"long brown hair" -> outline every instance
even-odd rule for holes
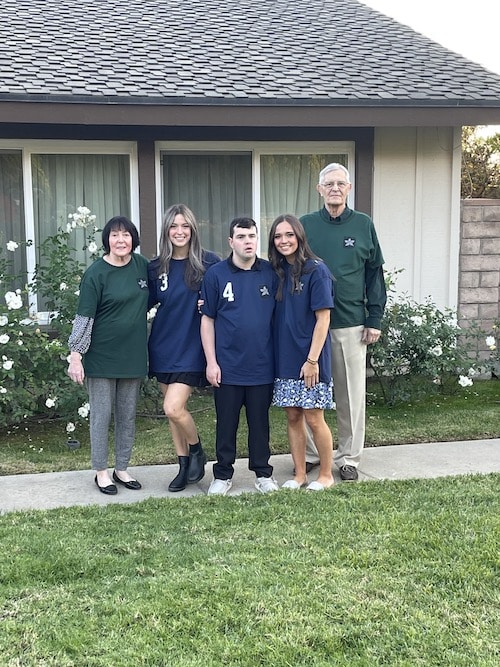
[[[291,226],[295,234],[298,245],[291,270],[292,285],[291,294],[300,288],[300,279],[304,272],[304,268],[305,264],[308,259],[319,259],[312,251],[307,241],[304,228],[298,218],[290,214],[282,214],[273,221],[269,234],[268,255],[269,261],[279,277],[279,284],[276,297],[278,301],[282,300],[285,280],[285,271],[283,267],[284,256],[277,250],[274,241],[277,226],[282,222],[288,222]]]
[[[191,228],[191,236],[189,245],[188,260],[186,266],[184,279],[187,286],[191,289],[197,289],[201,283],[205,270],[202,259],[203,255],[203,250],[201,246],[198,224],[192,211],[184,204],[177,204],[169,207],[164,214],[159,247],[159,264],[158,275],[168,274],[170,263],[173,253],[173,246],[169,236],[169,231],[177,215],[182,215]]]

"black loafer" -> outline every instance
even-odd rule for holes
[[[119,478],[116,473],[116,471],[113,471],[113,480],[118,483],[124,486],[128,489],[134,490],[138,490],[142,488],[142,485],[136,480],[124,481]]]
[[[340,467],[340,477],[342,481],[350,482],[357,481],[358,477],[358,472],[355,466],[347,465],[343,465],[345,466]]]
[[[116,485],[112,484],[105,486],[100,486],[98,482],[97,475],[95,477],[95,483],[100,491],[102,493],[108,495],[116,495],[117,493],[117,489]]]

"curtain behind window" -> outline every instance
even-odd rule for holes
[[[119,215],[130,217],[130,188],[129,155],[32,155],[32,170],[35,236],[37,251],[37,261],[39,261],[38,247],[47,237],[56,233],[59,228],[66,229],[69,214],[74,213],[79,206],[86,206],[97,216],[95,225],[101,230],[110,218]],[[73,231],[77,258],[88,264],[91,258],[83,248],[86,244],[85,229],[78,228]],[[97,233],[95,240],[100,244],[100,235]]]
[[[279,215],[287,213],[300,217],[306,213],[319,210],[323,205],[319,194],[316,189],[321,169],[330,163],[336,162],[347,166],[347,155],[343,154],[333,155],[300,155],[262,155],[260,160],[261,170],[261,210],[260,214],[261,232],[261,237],[267,239],[268,233],[274,219]]]
[[[19,249],[14,252],[6,251],[6,243],[10,241],[20,242],[25,241],[23,185],[22,170],[22,158],[21,151],[0,151],[0,242],[2,246],[2,256],[12,263],[14,276],[26,273],[26,258],[24,250]],[[21,287],[23,280],[15,287]]]
[[[252,162],[250,154],[175,154],[169,153],[162,156],[163,167],[164,209],[174,204],[184,203],[192,210],[199,225],[203,247],[216,252],[225,257],[230,253],[227,240],[229,233],[229,224],[235,216],[252,216]]]

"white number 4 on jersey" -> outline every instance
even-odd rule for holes
[[[227,282],[223,291],[222,296],[225,298],[230,302],[234,301],[235,299],[232,284],[231,282]]]

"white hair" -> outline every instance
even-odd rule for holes
[[[339,170],[343,171],[346,177],[347,183],[350,183],[350,177],[349,172],[345,166],[341,164],[337,163],[330,163],[320,171],[319,178],[319,184],[322,184],[325,175],[331,171],[335,170]]]

